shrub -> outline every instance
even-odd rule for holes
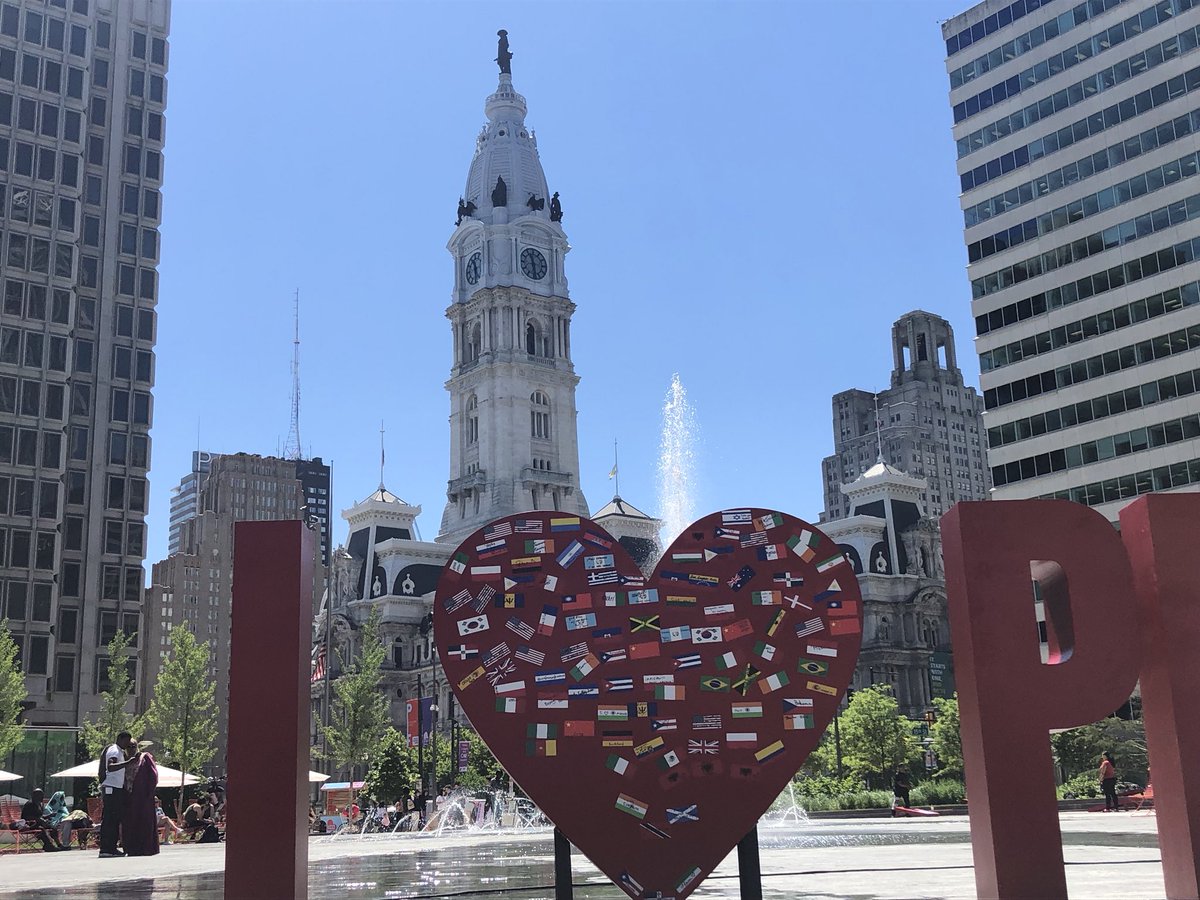
[[[1085,772],[1079,774],[1060,785],[1057,790],[1059,799],[1087,798],[1097,798],[1102,794],[1096,775],[1090,772]]]
[[[965,787],[962,781],[950,778],[938,778],[925,781],[915,787],[911,793],[911,799],[914,805],[923,806],[958,804],[962,802],[965,796]]]

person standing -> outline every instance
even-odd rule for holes
[[[120,828],[124,814],[126,797],[125,784],[126,771],[128,767],[136,765],[140,759],[129,731],[122,731],[117,735],[114,743],[105,748],[100,760],[99,775],[103,800],[103,810],[100,833],[100,858],[123,857],[124,853],[117,849]]]
[[[909,808],[911,804],[910,800],[911,780],[908,770],[902,767],[896,770],[893,779],[893,792],[896,799],[894,806]]]
[[[1100,762],[1099,773],[1100,784],[1105,798],[1105,811],[1116,811],[1120,809],[1116,792],[1117,778],[1113,758],[1110,752],[1105,752]]]
[[[158,782],[157,766],[153,757],[149,752],[141,752],[138,764],[130,769],[134,774],[127,798],[122,824],[122,842],[125,854],[129,856],[155,855],[159,853],[159,840],[157,816],[155,810],[155,792]]]

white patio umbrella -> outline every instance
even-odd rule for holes
[[[315,771],[309,770],[308,777],[308,781],[311,783],[317,783],[326,781],[331,776],[321,773]]]
[[[178,770],[159,764],[157,765],[159,780],[158,787],[175,787],[200,783],[202,779],[190,774],[186,774]],[[53,774],[49,777],[62,778],[93,778],[97,776],[99,768],[99,760],[97,759]]]
[[[24,776],[9,772],[0,770],[0,782],[15,781],[23,778]]]

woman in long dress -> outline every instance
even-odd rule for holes
[[[155,793],[158,783],[157,767],[153,756],[148,752],[143,752],[136,768],[122,824],[122,843],[125,853],[130,856],[155,855],[159,853],[159,834],[155,804]]]

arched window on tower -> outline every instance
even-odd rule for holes
[[[550,408],[548,395],[540,391],[535,391],[531,396],[531,437],[548,440],[551,436],[550,421]]]
[[[466,441],[469,447],[477,444],[479,435],[478,406],[478,400],[476,395],[472,394],[467,400],[466,409]]]
[[[935,620],[927,618],[922,621],[922,639],[926,646],[931,649],[937,649],[940,643],[938,626]]]
[[[538,336],[538,331],[534,323],[531,321],[527,323],[525,334],[525,341],[527,353],[532,356],[537,355],[539,343]]]
[[[475,322],[471,328],[470,337],[467,349],[467,362],[474,362],[481,356],[481,327],[479,322]]]

